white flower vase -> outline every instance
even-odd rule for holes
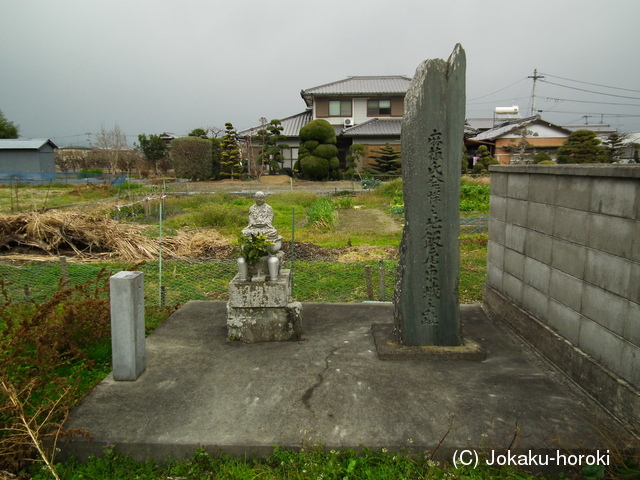
[[[278,237],[268,248],[271,253],[274,254],[276,253],[281,249],[282,245],[282,237]]]
[[[277,280],[279,271],[279,262],[280,264],[278,257],[274,255],[275,256],[270,256],[268,259],[268,266],[269,274],[271,281],[273,281]]]
[[[237,260],[238,267],[239,273],[239,280],[242,281],[247,281],[248,270],[248,266],[244,258],[245,257],[239,257]]]

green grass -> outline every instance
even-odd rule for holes
[[[98,201],[114,197],[127,198],[133,195],[141,196],[153,190],[137,184],[126,183],[115,187],[105,184],[75,184],[53,183],[49,185],[30,186],[26,185],[0,185],[0,214],[4,214],[40,210],[47,208],[56,207],[79,203]]]
[[[488,234],[476,234],[474,235],[462,236],[460,240],[460,264],[459,295],[460,303],[473,303],[482,301],[482,288],[485,282],[487,259],[487,252]]]
[[[165,204],[167,208],[181,213],[173,215],[164,222],[164,226],[175,229],[186,228],[217,228],[224,236],[236,237],[239,231],[246,226],[249,209],[254,202],[251,196],[242,197],[226,193],[217,193],[210,195],[180,196],[168,196]],[[274,226],[286,239],[291,233],[292,209],[295,209],[295,229],[304,228],[307,222],[305,212],[319,198],[316,194],[308,192],[284,192],[268,195],[267,201],[274,211]]]
[[[308,225],[317,228],[322,231],[327,231],[334,227],[337,221],[336,208],[331,198],[332,197],[321,197],[307,208]]]
[[[490,187],[485,184],[476,182],[471,177],[464,177],[461,179],[460,194],[460,210],[463,212],[484,212],[488,213],[489,209]]]
[[[490,185],[484,181],[467,176],[461,177],[460,192],[460,212],[488,213],[489,209]],[[397,214],[402,214],[404,211],[404,205],[402,187],[402,181],[399,179],[393,181],[384,183],[376,189],[376,194],[381,195],[390,199],[390,203],[391,212]]]
[[[393,453],[383,448],[376,450],[364,448],[360,451],[346,449],[325,451],[320,445],[305,445],[299,450],[289,450],[276,447],[271,455],[252,459],[245,459],[223,455],[210,455],[201,447],[186,461],[146,462],[136,462],[119,453],[116,445],[105,447],[104,456],[90,458],[88,462],[82,463],[70,461],[56,466],[61,479],[87,479],[102,480],[125,479],[156,480],[165,479],[215,479],[219,480],[266,479],[306,480],[313,479],[341,480],[345,479],[392,480],[451,480],[455,479],[478,480],[496,479],[513,480],[530,480],[546,478],[540,475],[533,475],[514,468],[495,468],[480,464],[476,470],[470,467],[457,469],[452,466],[434,461],[427,454]],[[33,476],[33,480],[48,480],[52,478],[50,474],[41,469]]]

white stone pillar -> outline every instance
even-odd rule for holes
[[[143,273],[123,271],[110,277],[110,294],[113,378],[118,381],[135,381],[145,371],[145,329]]]

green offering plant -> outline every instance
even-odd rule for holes
[[[269,241],[266,236],[261,234],[256,235],[252,235],[248,237],[241,236],[239,239],[240,247],[240,253],[247,264],[252,265],[258,262],[260,258],[270,254],[269,247],[274,243]]]

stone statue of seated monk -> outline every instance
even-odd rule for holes
[[[248,238],[252,235],[262,234],[271,242],[276,244],[283,239],[278,235],[277,231],[272,224],[274,216],[273,209],[265,201],[266,196],[263,192],[259,191],[254,195],[255,204],[250,207],[249,214],[249,223],[247,227],[242,230],[242,235]]]

